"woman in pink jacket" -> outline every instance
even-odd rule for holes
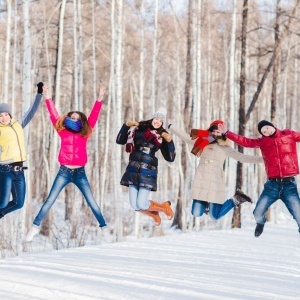
[[[84,166],[87,162],[87,154],[86,147],[88,138],[90,137],[93,129],[96,124],[102,105],[102,101],[104,94],[104,89],[100,88],[98,100],[96,100],[88,119],[84,113],[77,111],[72,111],[65,115],[60,117],[56,109],[53,101],[47,95],[48,90],[44,88],[44,93],[46,100],[46,105],[49,112],[51,121],[60,137],[61,141],[61,145],[58,160],[60,164],[60,169],[55,179],[49,195],[34,220],[33,225],[26,238],[27,243],[31,241],[35,235],[39,233],[40,226],[42,221],[45,217],[56,200],[62,189],[68,184],[72,182],[80,189],[93,213],[98,221],[103,235],[106,242],[111,242],[106,223],[101,211],[92,194],[91,188],[86,175]]]

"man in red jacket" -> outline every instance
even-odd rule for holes
[[[260,148],[264,160],[265,168],[269,180],[265,183],[264,188],[257,202],[253,213],[257,224],[255,231],[255,237],[258,237],[262,234],[266,220],[265,214],[270,206],[279,199],[283,201],[289,211],[297,223],[300,231],[300,200],[297,188],[297,184],[294,176],[299,174],[299,169],[296,142],[300,142],[300,133],[293,131],[289,129],[279,130],[271,123],[265,120],[258,122],[258,130],[262,136],[261,138],[248,138],[236,134],[228,130],[225,124],[219,124],[220,135],[222,134],[243,147],[256,148]]]

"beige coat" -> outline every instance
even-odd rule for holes
[[[237,151],[229,146],[229,139],[225,141],[219,139],[217,143],[210,144],[205,147],[200,157],[200,161],[195,173],[191,188],[191,198],[204,201],[221,204],[225,203],[225,182],[223,168],[224,161],[229,156],[243,163],[262,163],[263,161],[262,157],[245,155]],[[177,128],[172,125],[168,130],[176,135],[185,142],[193,146],[196,140],[192,140],[188,134],[182,130]]]

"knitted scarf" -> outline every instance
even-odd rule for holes
[[[74,121],[69,117],[65,117],[67,118],[64,121],[64,125],[66,129],[70,131],[75,133],[79,133],[82,129],[83,128],[82,123],[80,120]]]
[[[200,157],[204,149],[211,141],[209,138],[209,136],[210,132],[206,130],[196,129],[191,129],[190,138],[191,136],[192,140],[196,139],[192,150],[191,153],[193,153],[195,156]]]
[[[158,146],[160,146],[162,142],[162,138],[159,133],[155,130],[152,130],[148,127],[142,137],[146,140],[148,141],[152,141]],[[135,132],[138,127],[136,126],[132,126],[128,131],[128,136],[126,145],[125,150],[127,153],[131,153],[136,150],[135,149],[134,140]]]

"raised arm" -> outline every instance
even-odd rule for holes
[[[88,122],[91,127],[94,128],[96,124],[102,107],[102,103],[105,93],[105,91],[103,87],[101,86],[99,91],[99,95],[97,100],[95,102],[90,114],[88,118]]]
[[[180,139],[189,144],[194,145],[195,141],[191,139],[191,138],[185,131],[178,128],[171,124],[169,124],[168,129],[169,131],[179,137]]]
[[[34,116],[38,108],[42,98],[43,94],[43,83],[41,82],[37,84],[38,88],[37,94],[33,103],[26,113],[18,120],[21,125],[23,128],[27,126]]]
[[[52,99],[49,97],[48,92],[48,87],[45,85],[43,89],[44,90],[45,102],[47,108],[50,115],[50,120],[54,126],[60,117],[59,113],[58,113],[54,103]]]

